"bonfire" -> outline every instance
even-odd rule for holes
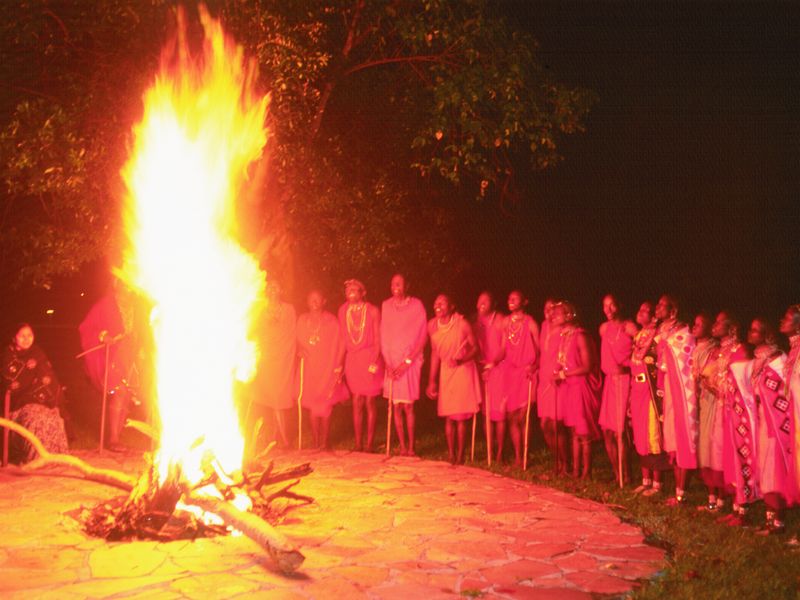
[[[149,537],[161,540],[240,531],[264,546],[283,571],[293,571],[303,562],[303,556],[267,522],[276,520],[296,502],[312,500],[290,490],[310,468],[307,464],[279,473],[259,459],[243,465],[245,443],[237,407],[237,390],[253,376],[259,353],[253,328],[259,310],[264,310],[266,277],[255,258],[238,241],[236,201],[247,193],[248,171],[261,159],[269,137],[266,119],[269,97],[256,93],[256,66],[201,5],[198,12],[204,33],[201,52],[193,52],[183,11],[178,11],[177,37],[163,48],[159,74],[145,93],[143,119],[134,127],[132,150],[121,174],[126,188],[123,216],[126,244],[122,265],[114,274],[152,306],[150,322],[153,342],[152,356],[158,424],[151,434],[159,448],[146,456],[146,467],[137,479],[112,471],[95,469],[76,458],[49,454],[27,431],[3,422],[37,446],[40,456],[25,468],[33,469],[54,463],[77,468],[87,477],[128,490],[130,494],[103,504],[83,514],[88,532],[111,539]],[[278,497],[290,501],[275,505]]]

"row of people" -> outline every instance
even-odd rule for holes
[[[676,505],[685,503],[689,474],[698,470],[708,491],[707,511],[721,511],[728,496],[732,499],[733,512],[720,519],[731,524],[745,523],[748,506],[762,497],[768,507],[764,534],[784,530],[783,510],[800,500],[797,423],[800,412],[800,374],[797,369],[800,346],[800,305],[789,307],[780,322],[780,332],[789,338],[790,349],[788,356],[778,347],[776,334],[764,318],[753,319],[744,340],[740,326],[728,311],[721,311],[713,321],[707,314],[697,315],[691,327],[679,320],[677,300],[665,294],[655,306],[647,301],[640,306],[635,324],[619,318],[614,298],[608,295],[603,302],[608,321],[601,327],[603,370],[605,378],[600,424],[606,435],[606,447],[617,477],[624,478],[627,463],[624,415],[630,415],[634,444],[642,469],[642,484],[634,491],[649,496],[661,491],[663,471],[674,469],[676,492],[667,502]]]
[[[546,301],[542,328],[525,312],[526,298],[517,290],[508,295],[508,315],[501,314],[486,291],[478,297],[476,316],[470,322],[455,311],[448,295],[439,295],[434,303],[434,318],[427,322],[421,302],[406,295],[404,277],[396,274],[391,283],[392,296],[379,309],[365,300],[366,289],[358,280],[348,280],[337,319],[328,313],[326,336],[319,336],[323,299],[317,291],[310,295],[310,312],[297,321],[297,344],[305,366],[301,404],[322,419],[315,427],[315,441],[324,445],[331,405],[352,394],[356,449],[362,449],[364,411],[367,417],[366,449],[373,447],[375,428],[375,399],[381,393],[396,405],[395,424],[402,453],[414,453],[414,403],[419,397],[423,347],[429,338],[432,350],[427,395],[438,400],[438,413],[444,420],[451,461],[463,460],[466,423],[482,407],[490,413],[492,453],[501,460],[506,430],[510,433],[516,465],[521,462],[522,428],[526,407],[534,402],[546,442],[554,454],[558,470],[587,478],[591,470],[591,441],[603,439],[617,479],[624,483],[629,469],[629,433],[642,467],[642,485],[636,490],[648,496],[660,492],[663,471],[673,468],[677,485],[671,503],[684,502],[689,473],[699,468],[709,491],[708,510],[719,510],[726,495],[735,497],[734,523],[740,521],[748,503],[764,495],[770,507],[770,528],[782,527],[781,510],[800,495],[789,490],[798,479],[793,443],[796,404],[790,382],[796,381],[797,345],[800,322],[797,306],[788,309],[780,331],[791,336],[792,351],[787,358],[779,349],[765,319],[754,319],[745,345],[730,314],[722,311],[713,323],[707,315],[698,315],[691,328],[677,320],[677,300],[665,295],[655,304],[643,302],[633,322],[622,318],[614,295],[604,297],[599,354],[592,338],[579,324],[570,302]],[[292,393],[285,392],[284,410],[293,406]]]

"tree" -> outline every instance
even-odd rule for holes
[[[513,28],[483,0],[320,0],[219,0],[208,5],[258,62],[264,87],[271,93],[270,124],[272,135],[257,237],[271,269],[287,280],[291,273],[324,273],[334,280],[348,274],[424,265],[431,280],[454,268],[458,242],[449,224],[454,195],[462,202],[507,197],[518,173],[556,165],[561,136],[581,131],[593,95],[558,84],[537,62],[535,40]],[[44,0],[17,0],[10,12],[27,23],[3,48],[3,53],[39,64],[55,64],[60,72],[54,82],[47,77],[53,70],[43,68],[25,85],[17,85],[0,138],[2,176],[6,194],[2,242],[5,271],[12,260],[42,265],[21,272],[41,282],[53,274],[72,270],[109,246],[99,235],[97,245],[81,243],[87,232],[74,225],[93,218],[92,234],[111,236],[116,175],[124,157],[124,141],[136,112],[133,107],[153,70],[171,15],[165,0],[140,1],[132,8],[119,0],[102,0],[90,11],[59,9]],[[46,228],[48,242],[21,256],[14,252],[29,228]],[[19,223],[20,234],[7,235],[9,223]],[[297,257],[294,267],[285,258]],[[34,262],[34,255],[50,257]],[[87,250],[76,256],[77,246]]]

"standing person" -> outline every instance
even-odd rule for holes
[[[722,507],[723,499],[720,490],[722,483],[721,478],[716,478],[714,474],[721,473],[721,462],[715,462],[715,454],[721,459],[721,447],[719,453],[715,453],[713,448],[715,423],[721,423],[721,407],[718,411],[716,395],[702,382],[708,365],[716,359],[718,352],[719,340],[712,335],[712,323],[709,315],[702,313],[695,317],[692,333],[696,340],[696,346],[693,354],[691,371],[698,400],[699,426],[699,434],[697,456],[700,475],[708,491],[708,500],[706,505],[701,508],[711,511],[715,511]]]
[[[309,411],[314,446],[318,449],[329,449],[330,418],[333,406],[347,396],[347,391],[342,382],[344,344],[338,320],[333,314],[325,309],[326,299],[320,291],[315,289],[310,292],[307,299],[308,311],[297,318],[297,350],[303,362],[301,389],[302,393],[301,402],[302,408]]]
[[[558,365],[558,353],[560,340],[561,326],[553,324],[554,308],[557,303],[555,299],[550,298],[545,301],[543,313],[544,318],[542,324],[540,335],[540,374],[537,392],[537,410],[546,444],[556,456],[556,470],[558,474],[566,473],[567,467],[566,441],[568,434],[563,424],[564,413],[563,406],[557,405],[557,386],[550,374],[556,372]]]
[[[795,304],[788,308],[780,324],[780,332],[789,339],[790,349],[783,371],[785,386],[782,394],[790,404],[794,416],[791,429],[794,442],[793,452],[794,456],[795,480],[800,487],[800,442],[798,434],[800,431],[800,304]],[[798,501],[800,501],[800,490],[798,490]]]
[[[421,371],[423,362],[423,351],[427,338],[427,318],[424,306],[419,299],[406,295],[406,282],[403,274],[395,274],[392,278],[390,284],[391,297],[383,302],[381,311],[380,336],[382,353],[386,366],[386,372],[383,388],[385,396],[394,402],[394,422],[399,441],[399,454],[406,456],[414,456],[415,426],[414,403],[419,399]],[[404,417],[408,435],[407,442],[404,429]]]
[[[628,479],[628,463],[627,440],[625,434],[625,425],[629,407],[630,379],[630,366],[633,338],[637,331],[633,322],[621,318],[619,311],[619,305],[614,294],[607,294],[603,299],[603,312],[608,320],[599,327],[601,342],[600,361],[601,369],[605,376],[602,395],[599,423],[604,435],[605,447],[617,481]],[[622,463],[622,475],[618,470]]]
[[[732,442],[726,442],[728,425],[732,418],[729,400],[733,394],[733,388],[729,373],[729,369],[732,363],[747,359],[746,349],[739,340],[739,327],[727,311],[721,311],[717,315],[711,329],[711,335],[719,341],[717,348],[701,371],[700,386],[704,397],[708,394],[708,402],[703,405],[707,408],[713,396],[713,410],[709,408],[711,414],[700,417],[705,424],[702,433],[701,443],[704,447],[703,452],[707,458],[702,474],[709,493],[709,500],[716,496],[716,507],[723,508],[724,502],[726,477],[725,476],[728,448],[732,448]],[[734,523],[741,520],[738,509],[729,518]]]
[[[496,430],[491,436],[497,445],[498,457],[502,451],[501,432],[504,428],[505,420],[505,413],[500,405],[503,397],[503,375],[500,365],[504,355],[504,317],[495,309],[494,300],[490,292],[484,291],[479,295],[476,305],[477,312],[473,325],[473,329],[480,352],[478,360],[482,375],[484,396],[488,400],[484,405],[484,410],[489,409],[490,427],[493,422]],[[489,448],[490,453],[494,450]]]
[[[353,418],[355,438],[355,450],[372,452],[377,416],[375,399],[382,389],[384,377],[384,366],[381,354],[380,327],[380,313],[377,307],[365,301],[366,288],[357,278],[345,281],[345,303],[339,307],[338,318],[345,340],[346,353],[344,370],[346,382],[353,399]],[[366,448],[363,443],[363,414],[366,407],[367,423]]]
[[[54,453],[63,453],[67,451],[68,445],[64,423],[58,408],[63,404],[63,392],[50,362],[45,354],[38,345],[34,344],[34,333],[29,323],[20,323],[15,328],[11,343],[4,349],[0,363],[5,390],[10,393],[10,419],[26,428],[38,438],[47,450]],[[13,460],[28,462],[36,458],[37,452],[29,442],[12,432],[9,441],[9,454]]]
[[[784,370],[788,357],[777,347],[775,334],[764,318],[753,319],[748,336],[748,342],[754,346],[754,357],[750,378],[757,405],[758,415],[757,447],[759,486],[767,508],[764,528],[756,533],[763,534],[781,533],[785,531],[784,510],[798,500],[797,482],[794,470],[794,441],[792,435],[792,405],[783,393],[785,389]]]
[[[539,329],[535,320],[524,311],[529,301],[520,290],[513,290],[508,297],[509,314],[504,320],[504,357],[501,365],[503,381],[503,393],[501,402],[508,419],[509,432],[514,450],[514,466],[519,468],[522,464],[523,428],[529,393],[535,391],[537,386],[539,343]],[[500,464],[504,440],[503,428],[498,420],[497,437],[498,447],[496,460]],[[536,401],[534,396],[530,402]]]
[[[84,355],[84,366],[91,382],[102,397],[103,389],[107,391],[107,427],[108,439],[103,443],[110,451],[122,451],[126,448],[121,444],[121,434],[132,406],[142,405],[143,385],[141,363],[144,356],[143,347],[144,337],[141,324],[148,322],[142,314],[143,304],[124,283],[115,278],[111,290],[94,304],[79,325],[80,342],[83,351],[93,350]],[[109,355],[106,374],[106,351]],[[103,347],[98,344],[108,345]]]
[[[260,337],[260,356],[256,376],[252,384],[252,400],[257,417],[265,418],[273,415],[276,426],[278,443],[284,448],[289,448],[288,428],[287,419],[295,404],[294,386],[297,350],[296,313],[294,306],[280,299],[280,288],[276,282],[269,282],[266,291],[266,304],[259,319]],[[253,451],[258,443],[258,439],[252,439]]]
[[[647,497],[659,493],[662,488],[662,473],[668,465],[663,446],[662,416],[663,412],[663,396],[658,389],[656,360],[658,348],[656,343],[657,327],[653,316],[654,308],[651,302],[643,302],[636,315],[636,322],[641,328],[634,337],[631,361],[631,379],[630,402],[631,418],[635,448],[640,458],[642,477],[642,484],[633,491]]]
[[[674,469],[676,485],[675,496],[667,501],[671,506],[684,503],[689,472],[697,468],[697,453],[698,421],[697,400],[691,373],[691,358],[695,345],[695,340],[687,325],[678,320],[678,304],[675,298],[666,294],[661,296],[655,308],[655,315],[660,324],[656,338],[658,346],[659,389],[663,391],[663,431],[664,449],[668,454]]]
[[[589,478],[591,473],[591,442],[601,438],[601,433],[597,422],[599,410],[601,385],[596,350],[591,340],[583,328],[579,327],[574,307],[570,303],[564,302],[554,306],[554,324],[562,328],[558,354],[558,365],[553,377],[557,385],[558,402],[565,410],[564,424],[569,428],[571,433],[573,462],[572,477]]]
[[[726,459],[726,486],[733,488],[735,495],[735,505],[740,507],[739,514],[740,518],[729,521],[731,525],[744,524],[750,506],[761,497],[758,475],[759,458],[757,454],[757,446],[759,425],[758,420],[758,408],[755,394],[753,376],[756,368],[760,371],[764,365],[763,358],[754,362],[749,351],[745,359],[732,361],[728,370],[731,392],[727,400],[730,409],[726,435],[731,444],[724,450],[730,454]],[[771,350],[765,343],[763,333],[751,327],[748,331],[747,340],[749,347],[762,346],[761,351],[766,357]]]
[[[461,464],[464,458],[466,423],[477,411],[480,403],[480,384],[474,358],[479,350],[469,323],[459,314],[454,312],[453,304],[447,294],[439,294],[434,303],[434,318],[429,321],[428,330],[432,348],[429,381],[426,392],[429,397],[438,399],[438,416],[446,418],[445,429],[450,463]],[[437,384],[437,373],[440,379]]]

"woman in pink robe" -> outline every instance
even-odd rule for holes
[[[558,369],[553,376],[557,384],[558,401],[563,403],[565,411],[564,423],[570,430],[572,438],[573,464],[572,473],[574,477],[589,478],[591,471],[591,442],[602,437],[597,421],[599,411],[601,384],[595,348],[585,330],[578,326],[574,309],[570,303],[561,303],[555,307],[554,323],[562,327],[558,358]]]
[[[534,394],[537,384],[539,329],[535,320],[523,311],[528,301],[520,291],[514,290],[509,294],[508,301],[509,314],[504,320],[504,356],[501,366],[503,381],[503,394],[501,404],[504,408],[508,419],[509,431],[514,451],[514,466],[522,466],[523,425],[527,407],[529,402],[535,402]],[[503,432],[498,423],[498,445],[497,462],[500,463],[503,443]]]
[[[375,398],[382,390],[384,375],[384,365],[381,355],[380,332],[380,313],[377,307],[364,301],[366,289],[360,281],[352,279],[345,282],[345,290],[346,302],[339,308],[338,318],[345,341],[346,353],[344,371],[346,382],[353,399],[353,419],[355,435],[355,451],[361,451],[364,447],[362,443],[363,413],[366,406],[367,420],[366,452],[372,452],[377,416]]]
[[[427,338],[427,318],[424,306],[419,299],[406,295],[406,285],[404,275],[397,274],[392,277],[390,285],[392,297],[383,302],[381,313],[381,338],[382,353],[386,366],[386,374],[384,382],[384,395],[392,400],[394,405],[394,422],[399,441],[399,454],[414,457],[415,427],[414,402],[419,399],[421,371],[423,362],[423,351]],[[403,419],[404,415],[408,437],[406,441]]]
[[[302,408],[309,411],[314,447],[327,450],[330,425],[330,416],[334,405],[348,396],[347,390],[342,382],[342,364],[344,345],[338,320],[332,313],[324,310],[325,298],[319,290],[311,290],[307,300],[309,311],[299,316],[297,322],[297,346],[302,368],[298,369],[298,393],[302,392],[300,399]]]
[[[562,473],[566,472],[567,455],[566,450],[566,442],[568,434],[563,424],[564,408],[557,403],[557,386],[551,375],[558,370],[558,352],[560,340],[561,327],[553,324],[554,307],[557,303],[555,299],[549,298],[544,305],[544,315],[540,335],[540,363],[537,396],[537,412],[546,444],[556,456],[556,473]]]
[[[633,340],[636,330],[635,325],[630,321],[623,320],[620,316],[617,300],[611,293],[603,298],[603,309],[607,321],[601,325],[599,330],[601,341],[600,364],[605,377],[603,387],[599,423],[604,435],[605,447],[617,481],[624,481],[628,476],[628,457],[625,427],[629,406],[630,378],[630,362]],[[622,475],[618,468],[622,463]]]
[[[432,348],[429,381],[426,392],[429,397],[438,399],[438,416],[446,418],[445,427],[450,463],[461,464],[464,458],[466,423],[478,410],[480,402],[480,386],[478,374],[474,359],[479,351],[469,323],[461,315],[454,312],[454,308],[448,296],[441,293],[434,302],[434,318],[429,321],[428,330]]]
[[[485,397],[484,412],[488,409],[490,422],[495,424],[496,431],[494,435],[488,434],[494,440],[503,439],[500,432],[504,430],[505,414],[501,405],[503,393],[503,373],[500,367],[504,354],[504,339],[503,316],[495,309],[494,300],[490,292],[484,291],[478,297],[476,306],[477,312],[473,325],[473,329],[479,348],[478,362],[482,375],[484,399]],[[502,441],[496,445],[498,456],[502,451]],[[489,448],[490,454],[493,449]]]

